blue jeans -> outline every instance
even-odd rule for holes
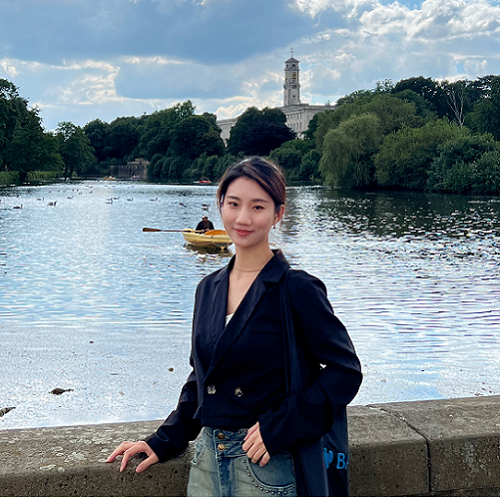
[[[188,497],[234,497],[241,496],[250,497],[273,496],[297,496],[292,456],[286,452],[276,455],[263,467],[250,461],[243,450],[242,446],[247,430],[230,431],[216,428],[204,427],[199,438],[191,465],[188,487]]]

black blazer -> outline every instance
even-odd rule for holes
[[[178,406],[154,434],[145,439],[162,461],[182,451],[205,425],[223,428],[247,428],[259,421],[264,442],[271,456],[300,443],[316,441],[332,427],[334,411],[347,405],[354,397],[361,382],[360,364],[345,328],[335,315],[327,298],[325,285],[318,279],[302,271],[294,272],[288,284],[294,318],[295,331],[313,373],[314,380],[308,388],[290,397],[286,397],[282,324],[280,306],[280,283],[289,265],[280,250],[275,255],[258,275],[229,323],[225,326],[229,277],[234,258],[227,266],[203,279],[197,287],[193,322],[191,363],[193,370],[182,390]]]

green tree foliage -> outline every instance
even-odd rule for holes
[[[492,194],[500,194],[500,148],[496,147],[494,150],[485,152],[473,163],[472,190],[477,193]]]
[[[284,143],[278,148],[273,150],[270,154],[270,158],[284,169],[288,180],[293,181],[310,181],[314,179],[315,175],[318,171],[320,154],[318,151],[316,155],[311,155],[307,156],[310,152],[315,149],[315,142],[311,139],[294,139]],[[304,165],[304,158],[307,157],[306,163]]]
[[[377,116],[380,122],[380,133],[384,135],[405,127],[412,127],[419,126],[423,123],[423,119],[417,115],[415,103],[384,93],[373,93],[371,94],[364,94],[354,101],[344,104],[335,110],[318,114],[318,124],[316,132],[316,148],[323,151],[323,145],[324,139],[328,131],[354,116],[360,116],[364,114],[371,113]]]
[[[456,124],[450,123],[446,118],[429,122],[419,128],[404,128],[386,136],[378,152],[374,157],[375,177],[379,186],[389,188],[400,188],[414,190],[424,190],[426,186],[431,162],[437,155],[438,148],[443,144],[451,140],[468,135],[467,129],[461,130]]]
[[[372,156],[378,149],[382,138],[380,119],[373,113],[367,113],[359,116],[353,116],[328,132],[324,140],[323,153],[320,163],[320,170],[324,175],[326,182],[334,187],[345,188],[359,188],[371,185],[373,165]]]
[[[439,155],[435,158],[430,167],[427,186],[430,190],[453,193],[465,193],[471,191],[474,183],[476,183],[476,189],[479,178],[476,173],[477,162],[484,166],[484,171],[487,171],[486,164],[480,162],[481,158],[485,153],[499,151],[499,145],[489,133],[479,135],[460,137],[443,144],[438,150]],[[490,160],[496,156],[489,156]]]
[[[423,97],[430,106],[431,110],[437,113],[438,118],[446,117],[453,119],[450,115],[450,110],[447,101],[445,92],[437,82],[431,78],[425,78],[422,76],[405,79],[400,81],[394,86],[393,91],[395,94],[406,90],[410,90]]]
[[[52,176],[60,175],[63,169],[61,156],[58,151],[58,145],[53,136],[45,132],[42,127],[38,109],[34,108],[28,109],[28,101],[20,96],[18,88],[12,83],[0,78],[0,170],[5,171],[13,171],[17,173],[16,178],[21,182],[27,181],[29,172],[38,171],[51,171]]]
[[[176,125],[180,120],[179,114],[175,108],[168,109],[155,112],[145,118],[144,123],[141,129],[141,137],[139,143],[140,155],[150,160],[157,154],[164,155],[168,152],[172,139],[172,133]]]
[[[110,152],[108,146],[109,124],[106,123],[99,119],[95,119],[84,126],[83,130],[95,152],[96,158],[99,163],[105,161],[108,157]]]
[[[96,165],[96,161],[93,148],[90,144],[90,140],[85,134],[82,128],[75,125],[70,122],[60,122],[56,131],[59,142],[59,149],[65,164],[64,175],[65,179],[70,178],[74,175],[87,175],[94,173],[94,169]]]
[[[241,152],[247,155],[268,155],[272,150],[277,148],[285,142],[295,138],[295,134],[286,125],[286,117],[281,110],[266,108],[260,111],[256,107],[251,107],[244,112],[238,119],[236,124],[231,130],[227,146],[228,151],[233,155],[237,155]]]
[[[500,139],[500,77],[492,77],[488,80],[489,86],[489,90],[484,88],[483,89],[487,96],[476,103],[473,110],[466,119],[466,123],[471,127],[471,129],[480,133],[490,133],[498,142]]]
[[[189,116],[179,122],[175,127],[172,134],[171,154],[193,160],[197,158],[202,154],[209,156],[220,156],[224,151],[224,145],[220,135],[221,129],[217,126],[215,116],[207,113],[200,116]]]

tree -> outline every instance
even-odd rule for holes
[[[474,165],[485,153],[497,150],[499,147],[490,134],[483,134],[479,135],[460,137],[444,144],[438,150],[439,156],[431,163],[427,186],[430,190],[454,193],[464,193],[470,191],[472,188],[474,176]]]
[[[372,182],[373,170],[373,162],[371,157],[377,150],[382,139],[380,121],[374,113],[368,113],[360,116],[354,116],[343,122],[336,128],[330,130],[325,137],[322,157],[320,163],[320,171],[324,174],[326,182],[334,187],[347,188],[358,188],[368,186]]]
[[[284,169],[289,180],[298,181],[309,181],[313,172],[310,172],[302,168],[302,160],[315,146],[314,140],[308,139],[294,139],[284,143],[278,148],[271,151],[270,156],[272,160],[280,165]],[[318,163],[317,161],[314,169],[314,173],[317,173]]]
[[[312,149],[302,157],[299,173],[299,179],[306,181],[318,181],[322,180],[322,176],[319,170],[319,166],[320,162],[322,156],[320,151],[316,149]]]
[[[47,167],[46,162],[51,156],[55,163],[49,167],[61,174],[60,168],[62,163],[60,156],[55,153],[53,146],[41,127],[41,121],[38,115],[38,110],[34,110],[27,110],[17,121],[10,141],[6,149],[5,156],[6,162],[12,170],[18,171],[20,175],[20,181],[23,182],[27,177],[28,173],[38,170],[45,170]],[[50,148],[52,154],[48,153]]]
[[[75,125],[70,122],[60,122],[56,131],[60,146],[60,151],[65,165],[64,174],[65,179],[70,178],[75,174],[82,175],[90,173],[95,166],[96,162],[93,149],[90,144],[90,140],[85,134],[82,128]]]
[[[157,111],[146,117],[145,121],[140,130],[141,134],[139,142],[139,148],[141,155],[150,160],[157,154],[166,155],[169,149],[172,141],[172,135],[174,128],[181,120],[179,113],[174,107],[166,110]]]
[[[422,128],[405,128],[386,136],[379,150],[374,157],[375,177],[379,186],[387,188],[399,188],[415,190],[424,190],[427,184],[429,170],[432,161],[437,155],[438,148],[443,144],[449,141],[469,134],[466,129],[461,130],[456,124],[450,123],[446,118],[426,123]]]
[[[272,109],[266,108],[261,111],[254,107],[250,107],[238,119],[236,124],[231,130],[227,146],[228,151],[234,155],[243,152],[247,155],[268,155],[271,150],[275,149],[285,142],[295,138],[295,134],[285,125],[286,121],[286,116],[280,109]]]
[[[496,140],[500,140],[500,77],[490,77],[490,89],[487,96],[476,103],[472,112],[466,117],[466,123],[470,126],[472,130],[481,133],[490,133]]]
[[[436,81],[430,78],[425,78],[422,76],[405,79],[400,81],[394,86],[393,93],[398,93],[405,90],[411,90],[425,99],[429,103],[431,110],[435,111],[440,119],[441,118],[449,115],[449,108],[446,100],[446,96],[443,90]]]
[[[318,114],[318,126],[316,132],[316,148],[323,151],[323,142],[326,135],[330,129],[337,127],[343,122],[354,116],[359,116],[369,113],[375,114],[380,119],[381,134],[385,135],[391,132],[407,126],[421,126],[423,119],[417,116],[415,104],[385,93],[376,93],[368,95],[365,95],[332,111],[328,111]]]
[[[95,119],[85,125],[83,129],[85,134],[89,138],[90,144],[94,149],[97,161],[101,162],[106,160],[110,151],[108,144],[109,140],[109,133],[110,125],[99,119]]]
[[[472,188],[474,192],[489,194],[500,194],[500,149],[496,148],[495,150],[485,152],[475,161],[473,165]]]
[[[52,171],[54,176],[62,173],[62,160],[58,152],[57,144],[51,134],[45,133],[42,127],[38,108],[28,108],[28,101],[20,96],[18,88],[12,83],[6,80],[0,79],[0,169],[8,171],[14,171],[18,173],[17,178],[20,182],[24,182],[28,177],[29,173],[35,171]]]
[[[184,158],[194,160],[203,153],[209,156],[218,156],[222,154],[224,150],[224,145],[220,135],[220,129],[216,123],[216,119],[207,113],[201,116],[189,116],[180,121],[175,127],[172,133],[171,153]]]
[[[302,155],[300,151],[296,149],[292,148],[278,148],[271,152],[270,156],[271,160],[281,166],[285,172],[288,179],[291,180],[300,180],[299,175],[300,167],[302,159]]]
[[[109,124],[108,135],[106,147],[107,156],[121,159],[123,163],[134,159],[137,155],[137,147],[139,143],[139,129],[140,123],[137,117],[119,117]]]

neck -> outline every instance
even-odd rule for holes
[[[234,266],[233,268],[241,272],[256,272],[261,270],[269,261],[274,255],[268,245],[266,248],[255,251],[255,249],[251,251],[246,251],[243,249],[239,249],[236,254]]]

